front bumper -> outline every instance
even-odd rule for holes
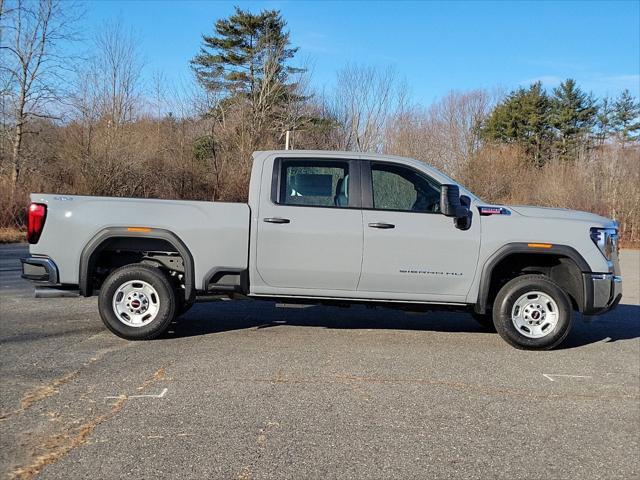
[[[22,278],[29,280],[40,285],[59,286],[59,275],[57,265],[48,257],[42,257],[29,256],[20,259],[22,264]]]
[[[605,313],[615,308],[622,298],[622,279],[616,260],[615,267],[612,261],[611,271],[607,273],[584,273],[583,278],[585,290],[585,306],[583,312],[586,315],[597,315]]]

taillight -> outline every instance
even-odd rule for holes
[[[27,239],[30,244],[37,244],[45,224],[47,208],[45,204],[31,203],[28,208],[28,226]]]

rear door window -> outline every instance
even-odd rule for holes
[[[298,205],[318,207],[349,207],[349,162],[339,162],[306,160],[294,161],[287,160],[282,162],[280,177],[280,195],[277,203],[285,205]]]

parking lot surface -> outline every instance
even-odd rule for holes
[[[535,478],[628,479],[640,477],[640,252],[622,251],[625,297],[617,310],[586,323],[577,315],[572,332],[562,348],[549,352],[516,351],[493,333],[487,333],[464,313],[411,314],[383,309],[316,307],[278,310],[271,302],[245,301],[198,304],[160,340],[130,343],[107,332],[98,316],[96,298],[33,299],[32,287],[19,278],[19,257],[27,252],[25,245],[0,246],[0,473],[9,478],[225,478],[234,479],[305,478]]]

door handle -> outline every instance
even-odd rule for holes
[[[372,228],[385,229],[391,229],[395,228],[395,225],[393,224],[381,222],[378,222],[374,223],[369,223],[368,226]]]
[[[289,219],[274,217],[270,217],[272,218],[263,218],[264,222],[268,223],[281,224],[286,224],[290,223],[290,220]]]

